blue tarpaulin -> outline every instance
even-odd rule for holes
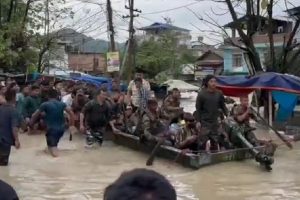
[[[300,92],[300,78],[292,75],[281,74],[277,73],[269,72],[268,73],[264,73],[253,76],[221,76],[217,77],[217,81],[219,89],[221,89],[225,95],[232,96],[239,96],[247,94],[257,89],[260,89],[272,91],[272,95],[275,100],[279,105],[279,109],[277,115],[277,121],[284,121],[288,120],[291,116],[296,105],[298,96]]]
[[[76,77],[72,77],[73,80],[75,80],[84,82],[98,86],[98,87],[102,85],[102,84],[106,84],[111,85],[111,79],[103,77],[99,77],[88,75],[83,75]]]
[[[291,117],[297,102],[298,95],[291,93],[284,92],[280,91],[274,91],[273,90],[272,95],[275,101],[279,104],[279,108],[277,114],[277,121],[282,121],[282,122],[286,121]]]
[[[288,92],[293,93],[300,93],[300,78],[295,76],[290,75],[268,72],[252,76],[218,76],[217,79],[218,87],[222,90],[225,95],[232,96],[239,96],[244,94],[248,94],[254,90],[259,89]]]

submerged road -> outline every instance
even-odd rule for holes
[[[137,168],[146,167],[145,163],[148,157],[147,155],[118,146],[108,142],[104,143],[102,148],[89,150],[84,148],[84,138],[77,136],[74,137],[72,142],[68,142],[68,135],[65,136],[60,144],[61,154],[59,158],[52,158],[43,152],[46,145],[44,135],[36,135],[32,136],[24,135],[20,136],[22,148],[19,151],[13,150],[9,167],[0,167],[0,178],[8,182],[14,186],[22,200],[101,200],[105,187],[117,178],[123,171]],[[300,175],[299,171],[300,161],[300,143],[291,151],[286,147],[282,146],[277,150],[272,172],[268,172],[262,171],[254,161],[235,162],[225,163],[200,169],[196,171],[182,167],[174,163],[160,159],[155,159],[154,166],[150,168],[166,175],[176,188],[180,200],[293,200],[300,200]],[[194,107],[194,103],[186,102],[185,109],[191,112]]]
[[[52,158],[43,152],[45,145],[45,140],[43,135],[37,135],[33,136],[21,135],[22,147],[19,151],[13,150],[10,165],[7,167],[0,167],[0,178],[8,182],[14,186],[22,200],[73,200],[102,199],[103,191],[105,187],[119,176],[122,171],[138,167],[145,167],[147,156],[141,153],[132,151],[108,142],[104,143],[104,147],[90,150],[84,148],[84,142],[82,137],[74,137],[73,141],[69,143],[67,135],[60,144],[62,150],[59,158]],[[179,198],[183,200],[273,200],[296,200],[300,199],[300,176],[298,168],[300,161],[300,145],[296,145],[294,150],[291,151],[284,147],[278,149],[273,171],[269,173],[261,170],[254,161],[236,162],[226,163],[210,167],[206,167],[196,171],[184,168],[178,165],[165,160],[156,159],[152,168],[168,177],[176,188]]]

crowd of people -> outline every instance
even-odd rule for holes
[[[98,88],[96,86],[78,82],[59,81],[55,82],[42,80],[30,85],[19,86],[15,81],[9,80],[0,89],[0,165],[8,165],[11,146],[20,147],[20,141],[18,135],[20,129],[32,135],[37,129],[46,132],[47,152],[54,157],[58,156],[57,144],[68,127],[71,135],[77,132],[86,135],[86,148],[102,144],[104,134],[122,132],[138,136],[142,142],[158,142],[195,153],[203,151],[207,152],[246,147],[235,132],[241,132],[243,137],[254,146],[261,145],[255,137],[249,123],[250,118],[255,119],[249,105],[248,96],[240,97],[241,104],[234,106],[231,112],[228,111],[223,94],[217,88],[215,76],[208,75],[203,81],[203,86],[199,92],[196,102],[196,111],[192,113],[185,113],[180,101],[180,91],[174,87],[167,96],[160,102],[155,98],[148,81],[144,79],[143,74],[137,71],[134,79],[129,84],[127,92],[122,92],[118,80],[114,79],[109,89],[105,84]]]

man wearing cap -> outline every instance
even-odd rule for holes
[[[198,94],[196,102],[196,116],[197,120],[201,123],[202,128],[209,130],[208,133],[208,138],[213,141],[212,142],[214,146],[215,150],[219,149],[218,148],[218,143],[219,137],[218,128],[219,126],[218,119],[222,113],[226,116],[227,116],[228,112],[228,111],[225,104],[225,99],[222,93],[216,87],[216,78],[212,75],[208,75],[204,78],[203,83],[203,88]]]
[[[139,108],[140,106],[140,101],[141,97],[140,93],[141,89],[143,90],[150,95],[150,89],[151,91],[150,85],[148,81],[144,79],[143,74],[141,70],[137,70],[135,74],[135,79],[130,82],[128,86],[128,95],[131,100],[132,105],[136,108]],[[141,79],[142,83],[140,89],[135,80],[137,79]]]

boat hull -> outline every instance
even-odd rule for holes
[[[253,157],[249,152],[249,150],[245,149],[237,149],[214,153],[205,153],[195,154],[191,153],[181,154],[181,150],[173,147],[162,145],[157,153],[157,156],[168,159],[168,160],[175,161],[183,166],[195,169],[198,169],[205,166],[231,161],[236,161],[253,158]],[[143,152],[147,153],[151,153],[155,145],[156,144],[145,144],[140,143],[139,138],[135,136],[124,133],[115,133],[113,139],[116,144],[124,146],[134,150]],[[259,147],[262,149],[265,147]]]

